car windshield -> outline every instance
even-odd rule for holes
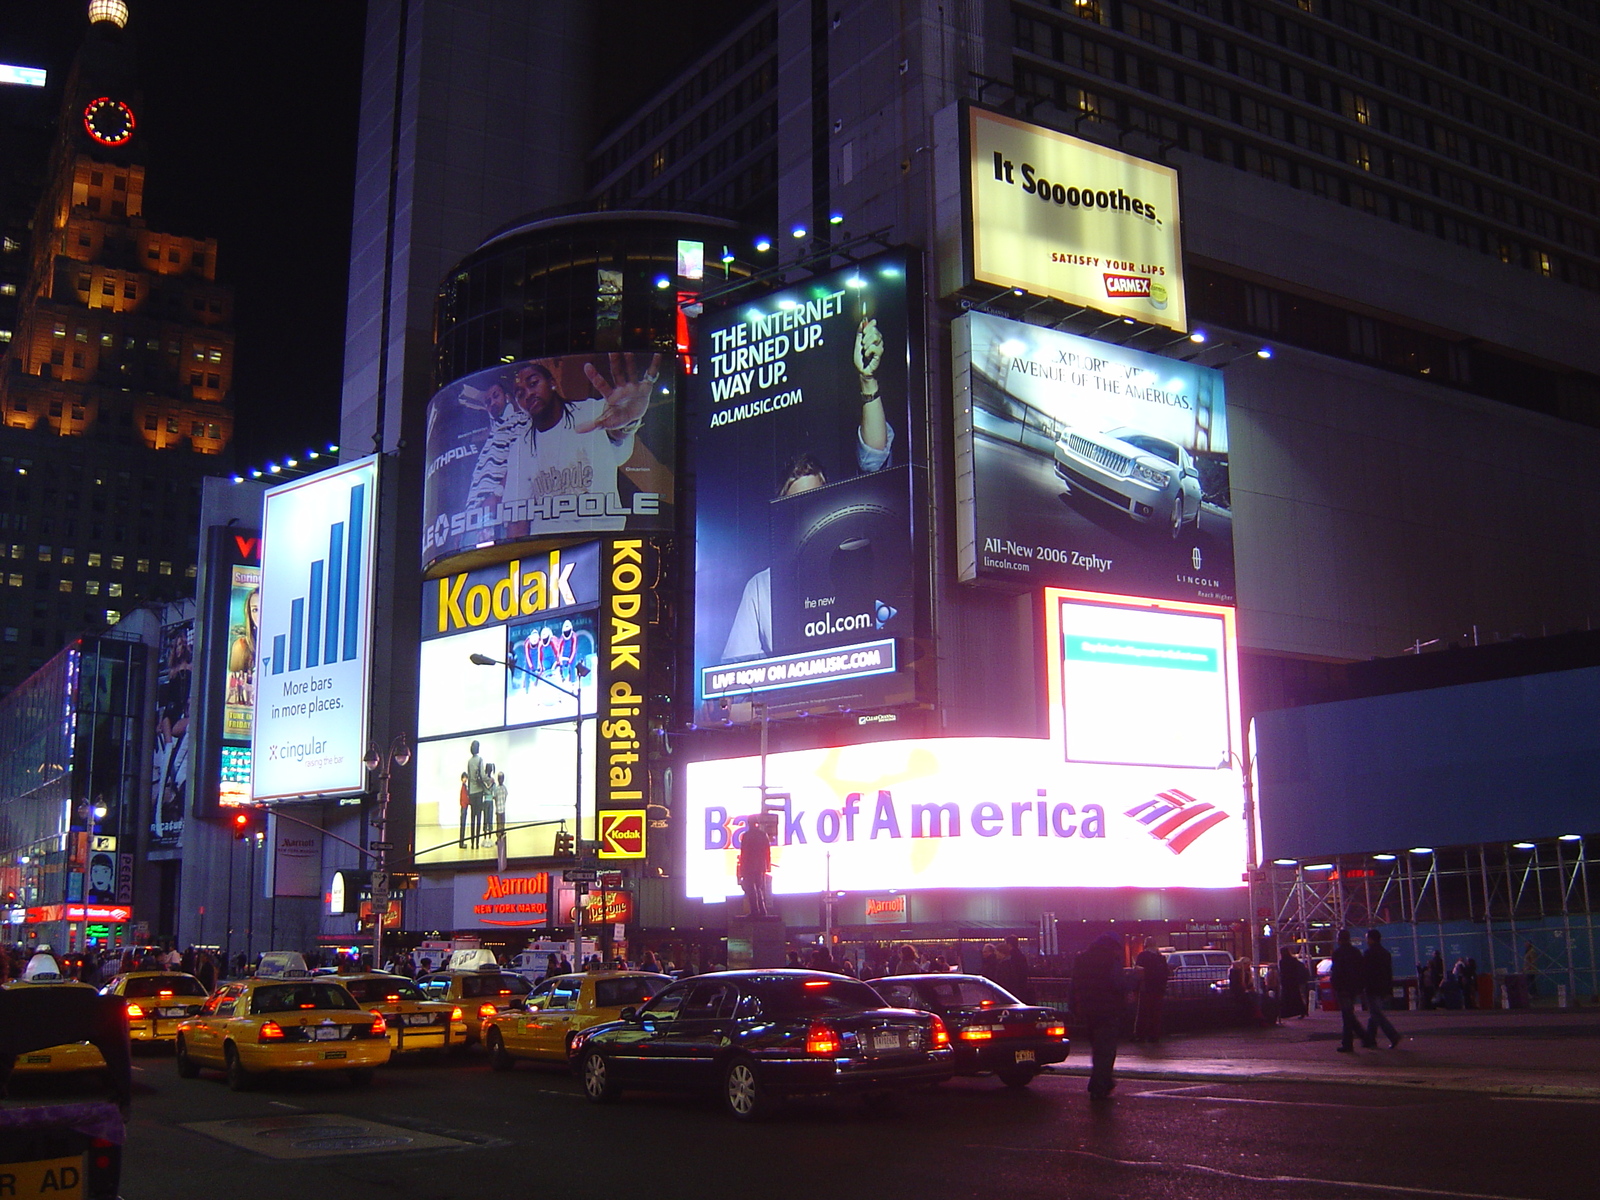
[[[884,1001],[868,985],[855,981],[841,979],[792,977],[769,977],[752,980],[752,989],[759,994],[767,1011],[774,1015],[815,1015],[864,1011],[884,1007]]]
[[[671,980],[665,977],[655,976],[642,976],[600,980],[595,983],[595,1003],[597,1007],[614,1007],[642,1004]]]
[[[361,1008],[342,985],[322,983],[293,983],[259,987],[253,991],[251,999],[251,1014],[261,1014],[294,1012],[304,1010],[348,1010]]]
[[[510,995],[527,995],[531,990],[531,985],[524,977],[514,974],[482,973],[462,977],[462,996],[466,998],[496,997],[504,993]]]
[[[361,1003],[379,1003],[389,1000],[419,1001],[427,999],[412,981],[401,978],[389,979],[353,979],[344,981],[343,986]]]
[[[1179,463],[1179,454],[1177,446],[1170,442],[1129,428],[1119,428],[1107,432],[1107,436],[1115,438],[1150,454],[1157,456],[1175,464]]]
[[[133,978],[126,980],[122,994],[129,998],[143,998],[158,997],[164,992],[176,997],[204,997],[209,994],[197,978],[185,975],[164,975]]]

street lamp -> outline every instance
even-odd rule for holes
[[[388,886],[387,857],[388,834],[387,821],[391,777],[394,766],[406,766],[412,758],[404,733],[400,733],[393,739],[386,755],[380,755],[375,746],[369,750],[363,761],[369,772],[380,771],[379,815],[376,824],[380,832],[380,841],[374,857],[375,865],[372,880],[372,904],[375,918],[373,935],[372,968],[376,971],[382,971],[382,943],[384,920],[388,907],[390,891]]]
[[[497,659],[481,653],[471,653],[468,659],[477,666],[500,666],[511,671],[519,671],[575,700],[574,731],[575,735],[574,836],[573,843],[574,863],[582,859],[581,829],[582,825],[582,783],[583,779],[582,756],[582,705],[581,688],[577,690],[569,689],[555,682],[542,673],[534,671],[511,659]],[[575,894],[574,927],[574,966],[576,967],[581,954],[582,905]],[[589,667],[581,662],[573,662],[573,668],[580,682],[591,673]],[[499,835],[500,869],[504,869],[505,844],[503,830]]]

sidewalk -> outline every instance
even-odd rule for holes
[[[1346,1083],[1470,1091],[1489,1094],[1600,1099],[1600,1007],[1581,1010],[1536,1009],[1393,1012],[1388,1015],[1405,1039],[1395,1050],[1380,1036],[1378,1050],[1358,1046],[1354,1054],[1337,1053],[1341,1028],[1339,1013],[1317,1012],[1275,1027],[1172,1034],[1155,1046],[1124,1043],[1118,1052],[1117,1073],[1132,1078],[1225,1082],[1249,1079],[1281,1082]],[[1088,1075],[1087,1047],[1075,1043],[1068,1061],[1052,1069],[1057,1073]]]

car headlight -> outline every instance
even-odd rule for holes
[[[1133,466],[1133,470],[1136,477],[1156,487],[1165,488],[1171,483],[1170,473],[1137,461]]]

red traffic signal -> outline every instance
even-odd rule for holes
[[[233,833],[235,840],[245,840],[255,832],[256,820],[253,811],[240,809],[236,811],[232,818]]]

